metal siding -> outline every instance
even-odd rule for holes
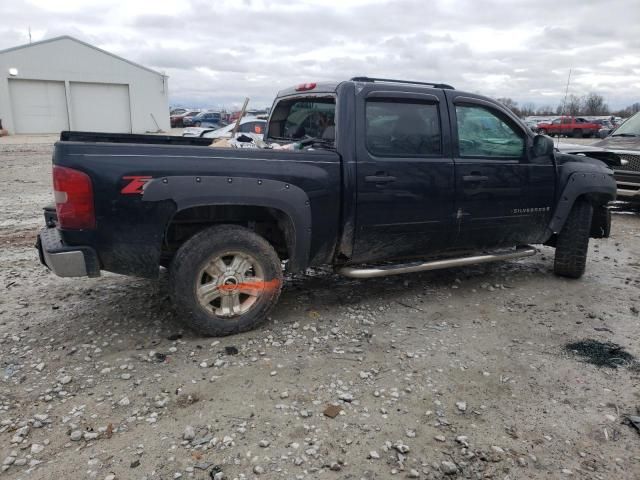
[[[9,79],[9,95],[14,123],[14,129],[16,133],[29,134],[56,133],[69,128],[65,88],[64,82],[14,79]]]
[[[74,130],[115,133],[131,133],[131,117],[128,85],[92,83],[70,82],[71,112],[71,123]]]

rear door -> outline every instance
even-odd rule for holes
[[[544,232],[550,218],[555,192],[555,169],[551,155],[543,158],[532,157],[531,148],[532,138],[524,126],[505,110],[488,101],[452,91],[448,93],[452,116],[456,190],[457,194],[456,212],[460,222],[455,244],[458,248],[481,248],[536,243]]]
[[[355,240],[352,261],[362,262],[405,257],[421,256],[446,248],[451,239],[454,214],[454,171],[450,147],[449,121],[444,94],[438,89],[420,89],[401,91],[379,91],[375,85],[366,85],[356,97],[356,112],[357,201]]]

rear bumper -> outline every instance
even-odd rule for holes
[[[41,263],[48,267],[52,272],[61,277],[80,277],[84,276],[95,277],[100,276],[100,266],[97,254],[93,248],[85,246],[69,246],[64,244],[58,229],[50,227],[46,227],[40,231],[37,240],[36,247],[38,250]]]

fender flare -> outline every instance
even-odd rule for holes
[[[596,172],[574,172],[569,177],[560,196],[555,210],[549,225],[550,235],[559,233],[563,227],[576,200],[581,196],[601,198],[603,203],[614,200],[616,196],[616,183],[612,176],[606,173]]]
[[[308,265],[310,255],[312,219],[309,197],[301,188],[286,182],[265,179],[242,177],[214,176],[168,176],[155,178],[146,184],[143,193],[143,201],[153,202],[171,200],[177,205],[174,216],[181,211],[192,207],[222,205],[231,205],[264,207],[276,209],[287,215],[293,227],[292,244],[288,245],[290,256],[290,267],[292,271],[303,271]],[[167,225],[171,222],[169,218]]]

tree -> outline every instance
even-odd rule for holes
[[[536,115],[542,116],[549,115],[553,115],[554,113],[553,107],[549,105],[543,105],[545,106],[538,107],[535,112]]]
[[[582,111],[584,115],[597,116],[609,115],[609,110],[608,106],[605,102],[604,97],[593,92],[590,92],[582,99],[583,107]]]
[[[535,106],[533,103],[529,102],[524,104],[520,108],[521,115],[524,117],[534,115],[535,111]]]
[[[521,116],[521,112],[518,106],[517,102],[510,98],[506,97],[504,98],[498,98],[497,101],[501,103],[515,114],[518,116]]]
[[[556,114],[559,115],[575,116],[580,114],[583,109],[583,102],[581,98],[573,94],[567,98],[565,102],[561,103],[556,110]]]

